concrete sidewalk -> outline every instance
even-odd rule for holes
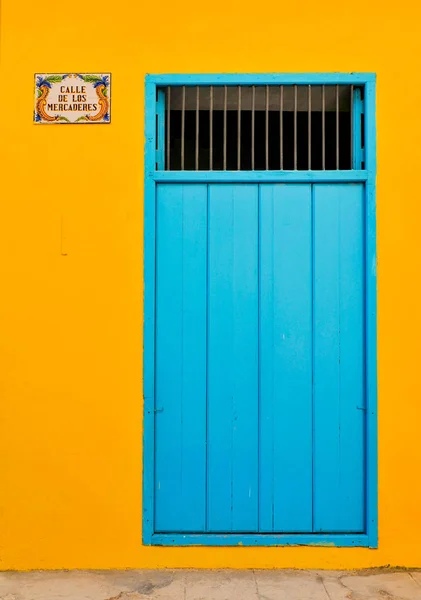
[[[421,600],[421,572],[392,571],[385,568],[370,571],[358,572],[281,570],[277,571],[234,571],[226,570],[204,571],[182,570],[142,571],[68,571],[6,572],[0,573],[0,600],[155,600],[373,600]]]

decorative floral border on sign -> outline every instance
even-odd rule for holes
[[[36,81],[37,94],[36,107],[34,114],[35,122],[63,122],[72,123],[65,116],[59,115],[52,116],[46,113],[45,108],[47,104],[47,99],[53,83],[59,83],[64,79],[68,77],[78,78],[87,83],[91,83],[95,89],[98,99],[100,110],[94,115],[87,114],[78,118],[74,123],[83,122],[97,122],[101,121],[106,122],[110,122],[110,115],[109,111],[110,103],[108,95],[108,90],[110,83],[110,78],[107,74],[102,76],[93,74],[76,74],[52,75],[45,77],[37,76]]]

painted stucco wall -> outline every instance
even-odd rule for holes
[[[379,0],[301,2],[298,12],[294,3],[268,0],[261,10],[253,3],[216,1],[208,5],[186,2],[147,3],[143,0],[102,0],[97,4],[52,0],[2,0],[1,30],[0,375],[0,569],[149,567],[308,567],[347,568],[389,564],[421,567],[421,380],[420,376],[421,330],[419,149],[421,136],[419,59],[421,46],[419,3],[414,0],[389,5]],[[310,71],[368,71],[378,73],[378,334],[379,418],[379,550],[294,547],[290,548],[153,548],[141,546],[142,409],[143,111],[145,72],[306,72]],[[34,72],[112,72],[112,124],[103,126],[35,126],[32,122]]]

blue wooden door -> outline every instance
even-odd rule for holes
[[[364,183],[156,183],[155,384],[154,532],[168,533],[356,533],[365,531],[365,508],[364,279]]]

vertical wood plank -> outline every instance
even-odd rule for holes
[[[260,398],[261,406],[260,435],[260,532],[310,532],[312,528],[312,297],[311,186],[303,184],[278,185],[266,184],[261,186],[260,346]]]
[[[156,418],[155,527],[155,531],[180,532],[204,531],[206,504],[206,268],[207,186],[203,184],[172,184],[157,186],[157,226],[156,357]]]
[[[209,185],[209,274],[208,409],[208,530],[215,532],[246,531],[250,532],[257,531],[258,523],[258,186],[245,184],[239,185]]]
[[[378,480],[377,472],[378,460],[377,439],[378,435],[377,428],[377,324],[376,320],[377,310],[377,291],[376,222],[376,193],[375,189],[376,167],[376,85],[374,81],[366,84],[365,89],[364,101],[365,119],[364,123],[365,151],[365,165],[370,174],[370,178],[366,186],[365,261],[366,266],[365,275],[366,309],[365,313],[366,333],[366,405],[367,409],[366,442],[367,451],[366,524],[370,548],[378,547]]]
[[[142,539],[144,544],[150,544],[153,532],[154,520],[154,417],[155,395],[155,271],[156,267],[155,256],[156,210],[155,183],[153,176],[155,169],[156,130],[155,114],[156,106],[156,86],[147,80],[145,91],[145,163],[144,214],[144,344],[143,371],[143,397],[144,403],[143,436],[143,495],[142,506],[143,510],[142,531]]]
[[[315,184],[314,189],[315,278],[314,285],[314,424],[315,430],[314,451],[314,532],[364,532],[365,494],[364,422],[365,418],[364,371],[364,250],[363,186],[359,184],[337,185]]]

